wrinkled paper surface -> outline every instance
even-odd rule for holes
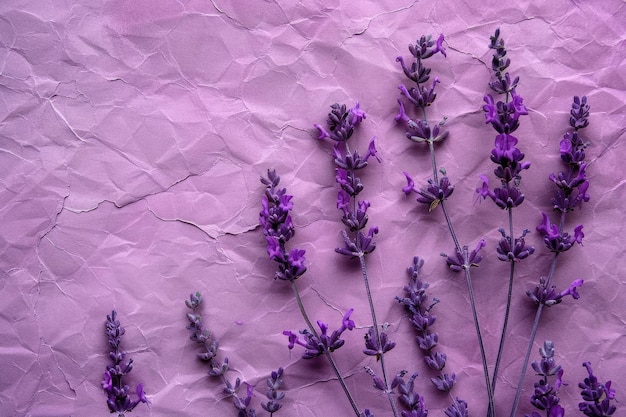
[[[508,415],[535,310],[523,293],[548,273],[551,257],[534,231],[555,190],[547,175],[560,170],[559,141],[568,128],[568,113],[573,95],[587,95],[592,110],[587,138],[591,201],[568,216],[567,228],[584,223],[585,243],[560,256],[554,282],[562,290],[574,279],[585,278],[579,301],[570,299],[544,313],[535,346],[552,339],[568,386],[561,389],[562,404],[573,416],[580,400],[577,383],[586,376],[582,361],[591,361],[600,381],[611,379],[622,403],[626,393],[624,236],[625,9],[622,1],[363,1],[204,1],[134,0],[43,2],[8,0],[0,4],[0,164],[2,183],[0,190],[0,414],[4,416],[109,416],[100,382],[108,360],[104,321],[113,308],[127,332],[121,343],[136,366],[126,380],[133,386],[142,381],[153,407],[138,406],[133,416],[233,416],[236,411],[196,356],[198,349],[189,339],[184,301],[195,290],[204,294],[204,321],[220,342],[220,358],[229,357],[232,381],[238,376],[256,387],[253,405],[261,415],[267,375],[284,366],[286,396],[281,417],[351,416],[351,409],[324,358],[304,362],[298,349],[289,352],[283,331],[305,328],[288,284],[272,280],[276,265],[268,260],[257,218],[264,189],[258,178],[273,167],[294,198],[295,246],[306,250],[310,270],[297,282],[311,317],[338,328],[343,312],[352,307],[357,325],[335,357],[359,406],[382,416],[391,416],[384,394],[374,389],[364,365],[380,372],[375,360],[361,354],[363,337],[371,322],[359,265],[333,252],[342,243],[330,143],[315,141],[314,123],[324,124],[331,103],[359,103],[369,115],[351,141],[363,152],[374,135],[383,163],[372,163],[363,175],[371,225],[379,225],[378,246],[367,262],[379,322],[386,322],[397,347],[386,356],[390,374],[420,372],[416,387],[433,415],[441,415],[450,398],[435,392],[404,310],[395,301],[407,279],[406,268],[415,254],[425,259],[423,278],[431,283],[430,296],[442,300],[434,309],[440,346],[459,382],[452,394],[468,401],[473,416],[485,415],[487,398],[464,278],[449,271],[439,254],[454,249],[440,210],[432,213],[401,192],[406,170],[421,184],[430,177],[430,162],[426,147],[408,141],[394,120],[403,74],[395,59],[422,34],[445,35],[448,57],[435,56],[427,62],[441,82],[429,116],[435,122],[446,116],[450,138],[438,148],[438,160],[456,187],[448,205],[461,242],[473,248],[481,237],[487,241],[484,261],[473,273],[478,311],[491,368],[495,360],[506,295],[508,266],[494,257],[500,228],[507,224],[506,214],[489,201],[478,203],[475,190],[483,173],[493,178],[489,155],[495,135],[480,110],[490,77],[489,36],[500,26],[512,62],[509,70],[521,79],[518,90],[530,112],[518,130],[519,146],[532,166],[521,182],[527,200],[515,213],[515,230],[532,229],[527,241],[538,251],[518,266],[505,356],[496,393],[499,413]],[[536,379],[529,368],[519,415],[531,410],[527,400]]]

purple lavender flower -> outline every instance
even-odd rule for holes
[[[409,50],[413,58],[413,62],[409,68],[406,64],[403,57],[399,56],[396,60],[400,63],[407,78],[415,83],[415,87],[408,88],[403,85],[399,86],[400,93],[419,111],[425,115],[426,108],[432,104],[436,98],[435,87],[440,82],[436,76],[428,88],[425,84],[430,78],[431,69],[424,66],[423,60],[427,59],[439,52],[446,56],[443,46],[444,38],[442,34],[435,43],[430,36],[423,36],[418,40],[416,45],[409,45]],[[428,121],[425,117],[416,121],[412,120],[406,113],[404,103],[399,99],[399,114],[395,117],[395,121],[402,121],[407,127],[406,135],[410,140],[420,143],[426,143],[430,146],[435,143],[443,141],[448,136],[448,132],[441,129],[446,119],[431,128]],[[428,180],[428,185],[417,189],[413,180],[408,173],[404,173],[408,182],[407,186],[403,188],[403,192],[408,195],[412,192],[418,193],[417,202],[429,205],[429,211],[433,210],[453,193],[453,187],[443,171],[443,178],[438,179],[435,169],[434,177]]]
[[[129,394],[130,386],[123,384],[123,377],[133,369],[133,360],[129,359],[124,365],[123,362],[126,356],[126,352],[120,349],[121,337],[125,332],[117,318],[117,313],[114,309],[110,315],[107,315],[106,327],[106,331],[108,338],[108,344],[111,350],[108,354],[113,364],[107,366],[101,385],[107,396],[107,405],[111,413],[117,413],[121,417],[130,412],[140,403],[144,403],[149,406],[150,402],[145,395],[142,384],[138,384],[136,388],[137,400],[132,400]]]
[[[540,362],[535,361],[531,364],[537,375],[542,378],[534,384],[534,392],[530,400],[531,404],[536,408],[546,412],[546,417],[564,416],[564,410],[559,404],[560,400],[558,396],[559,388],[564,384],[562,380],[563,370],[560,366],[556,365],[554,357],[555,350],[554,345],[551,341],[545,341],[543,346],[539,350],[542,358]],[[526,414],[526,417],[540,416],[536,411],[530,415]]]
[[[424,261],[418,257],[414,257],[412,265],[408,267],[409,283],[404,288],[406,297],[396,297],[396,300],[403,305],[410,315],[409,320],[413,326],[417,333],[416,340],[417,344],[424,353],[424,358],[427,365],[432,369],[440,373],[438,376],[430,379],[438,390],[448,392],[453,388],[456,378],[454,373],[450,374],[442,373],[446,363],[446,354],[434,350],[438,343],[438,333],[430,331],[430,327],[436,322],[436,316],[431,313],[431,309],[439,302],[436,298],[429,306],[426,291],[429,285],[420,278],[420,271],[423,266]]]
[[[356,324],[349,318],[354,309],[349,309],[344,316],[340,328],[332,332],[332,334],[328,335],[328,325],[318,319],[317,323],[321,331],[321,334],[315,334],[306,329],[300,331],[301,337],[290,331],[284,330],[283,334],[289,338],[289,349],[293,349],[296,344],[305,348],[303,355],[303,359],[310,359],[335,350],[343,346],[345,341],[339,338],[345,330],[353,330]]]
[[[558,225],[551,223],[546,213],[542,213],[543,222],[537,227],[537,230],[541,235],[546,246],[549,250],[556,253],[560,252],[564,252],[570,249],[574,243],[582,244],[582,240],[584,237],[584,233],[582,232],[583,226],[582,224],[575,227],[574,232],[574,236],[570,236],[567,232],[562,232]]]
[[[403,188],[403,192],[407,195],[413,192],[418,194],[417,201],[421,203],[429,205],[429,211],[434,210],[439,204],[450,196],[454,190],[454,188],[450,183],[448,177],[444,176],[441,177],[437,185],[433,179],[428,179],[428,187],[420,189],[415,188],[415,183],[408,173],[404,172],[404,174],[407,180],[407,186]]]
[[[281,402],[285,395],[283,391],[278,391],[283,383],[282,375],[283,377],[283,368],[279,368],[278,370],[272,371],[270,376],[267,380],[268,391],[266,395],[268,399],[268,402],[262,404],[262,408],[266,411],[270,413],[270,415],[279,410],[282,406]]]
[[[386,331],[381,331],[379,334],[379,340],[377,340],[375,332],[374,327],[370,327],[369,331],[365,336],[365,341],[366,349],[363,350],[364,353],[369,356],[376,356],[377,360],[380,360],[381,356],[385,353],[393,349],[396,344],[388,338]]]
[[[238,377],[233,383],[225,377],[229,369],[229,363],[228,358],[224,358],[223,362],[217,361],[218,340],[212,336],[209,330],[203,327],[202,317],[198,310],[200,309],[203,301],[200,292],[190,294],[190,299],[185,301],[186,306],[193,311],[187,314],[188,324],[187,328],[192,332],[190,339],[203,347],[203,352],[198,353],[198,358],[209,365],[208,374],[212,377],[220,379],[224,386],[222,391],[227,395],[233,397],[233,404],[238,413],[238,417],[256,417],[256,410],[250,406],[253,395],[253,387],[246,383],[246,395],[242,397],[237,394],[242,385],[242,381]],[[284,397],[284,393],[277,391],[282,384],[283,369],[279,367],[278,371],[273,371],[267,381],[269,390],[266,395],[269,401],[266,403],[262,403],[262,407],[272,415],[282,407],[281,401]]]
[[[583,365],[586,369],[588,373],[588,377],[578,385],[581,390],[581,394],[583,401],[578,404],[579,410],[589,417],[608,417],[613,415],[617,409],[615,405],[611,403],[615,398],[615,391],[611,386],[611,381],[608,381],[604,384],[600,383],[597,378],[593,373],[590,362],[584,362]]]
[[[470,252],[467,246],[463,246],[462,251],[455,250],[455,256],[449,256],[443,253],[442,256],[446,257],[446,261],[451,270],[456,272],[460,272],[471,267],[477,267],[482,259],[482,255],[480,255],[481,249],[485,247],[486,243],[482,238],[478,243],[475,249]]]
[[[399,399],[403,406],[407,408],[408,411],[401,411],[401,417],[428,417],[428,411],[425,406],[423,397],[414,391],[414,382],[418,374],[414,372],[407,382],[400,375],[398,387],[401,395]]]
[[[520,237],[515,239],[513,246],[511,246],[511,242],[503,228],[498,229],[502,236],[496,249],[497,250],[498,258],[503,261],[511,261],[518,262],[523,259],[534,253],[534,248],[530,246],[526,246],[524,237],[530,232],[526,229],[525,229]]]
[[[560,303],[564,297],[571,295],[573,299],[578,299],[580,297],[577,291],[577,288],[583,285],[584,281],[581,279],[574,280],[567,289],[559,293],[556,289],[556,286],[548,286],[546,279],[542,277],[539,284],[534,291],[526,291],[526,293],[531,299],[534,302],[538,305],[552,306]]]
[[[571,211],[576,207],[589,200],[588,190],[589,184],[586,174],[587,163],[585,161],[585,150],[588,144],[580,135],[579,130],[588,126],[589,108],[585,95],[581,98],[575,96],[573,100],[572,107],[570,113],[570,126],[575,130],[571,133],[566,133],[560,144],[560,148],[561,158],[567,169],[556,174],[551,174],[550,178],[558,188],[555,198],[552,201],[555,210],[563,213]]]
[[[358,103],[353,107],[349,109],[344,105],[334,103],[331,107],[327,122],[329,133],[320,125],[314,125],[320,133],[319,139],[329,138],[334,141],[333,154],[336,167],[336,181],[340,188],[338,192],[337,208],[343,212],[342,221],[355,236],[351,237],[343,231],[345,247],[337,248],[335,252],[352,257],[360,257],[372,252],[376,247],[372,237],[378,232],[378,228],[372,226],[366,235],[362,231],[366,226],[368,221],[367,210],[370,206],[370,202],[366,200],[357,200],[358,195],[364,187],[356,171],[366,168],[369,158],[374,157],[380,162],[374,139],[370,141],[367,153],[362,157],[357,150],[351,152],[348,141],[353,134],[355,129],[367,115],[361,110]],[[332,132],[343,132],[339,135]]]
[[[446,416],[451,417],[469,417],[469,413],[468,406],[466,402],[462,400],[457,398],[452,405],[448,407],[445,411]]]
[[[331,106],[331,111],[328,116],[327,124],[330,132],[327,132],[321,125],[315,124],[314,127],[319,131],[318,139],[323,140],[321,139],[329,138],[336,142],[345,142],[352,136],[355,127],[359,124],[366,118],[366,114],[361,109],[358,102],[355,106],[348,110],[345,104],[340,105],[336,103]]]
[[[549,275],[545,278],[541,277],[539,282],[534,291],[526,291],[527,295],[537,305],[537,309],[525,359],[520,376],[511,415],[515,413],[520,397],[526,369],[543,308],[558,304],[568,295],[575,299],[579,298],[578,288],[585,282],[581,279],[574,280],[567,289],[559,292],[553,284],[554,273],[556,269],[556,261],[559,254],[568,250],[576,243],[581,244],[584,237],[582,224],[575,227],[572,235],[563,230],[567,213],[590,198],[587,193],[588,187],[584,149],[587,145],[579,135],[579,130],[588,125],[589,108],[586,97],[574,97],[570,113],[570,126],[574,129],[574,133],[566,133],[564,138],[559,144],[562,162],[566,165],[566,170],[550,175],[550,179],[557,185],[556,195],[552,200],[556,212],[560,213],[558,224],[553,224],[546,213],[542,213],[542,222],[536,229],[542,237],[545,245],[554,255]],[[555,406],[550,411],[549,417],[563,416],[564,410],[559,406]],[[539,417],[538,413],[533,412],[530,417]],[[547,389],[541,385],[538,389]]]
[[[262,199],[262,209],[259,215],[259,220],[266,238],[268,257],[280,264],[274,278],[292,282],[304,274],[306,270],[305,250],[295,249],[288,252],[285,247],[286,242],[292,238],[295,232],[290,213],[293,207],[292,196],[287,194],[285,188],[278,188],[281,179],[274,170],[268,170],[268,178],[261,178],[261,182],[266,186],[266,191]]]

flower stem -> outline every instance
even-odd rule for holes
[[[388,377],[384,360],[384,354],[382,351],[382,346],[379,329],[370,288],[365,261],[365,257],[362,253],[359,257],[363,279],[365,286],[371,314],[375,336],[377,341],[377,346],[381,346],[381,350],[379,358],[385,386],[385,392],[388,398],[394,417],[398,417],[397,409],[392,395],[392,391],[388,381]]]
[[[507,301],[505,311],[504,319],[498,352],[492,377],[492,391],[495,392],[497,377],[504,348],[504,346],[510,313],[512,298],[512,291],[516,260],[510,260],[510,270],[508,288]],[[513,230],[513,218],[512,209],[508,209],[509,227],[509,244],[512,249],[514,247]]]
[[[480,351],[488,398],[488,412],[487,417],[495,417],[494,396],[486,358],[486,355],[476,308],[469,265],[464,268],[474,325],[478,341]],[[459,253],[463,253],[464,259],[468,259],[467,250],[461,247],[446,207],[445,201],[441,200],[439,204],[441,205],[448,228],[456,249]],[[428,140],[433,176],[433,181],[438,185],[438,169],[436,161],[433,137]],[[426,107],[421,107],[424,122],[428,123],[426,112]]]
[[[466,247],[462,248],[459,244],[444,202],[443,200],[440,204],[448,225],[451,236],[452,235],[457,252],[462,253],[465,261],[464,272],[465,272],[466,282],[474,324],[479,346],[486,385],[488,400],[488,417],[495,417],[494,398],[492,386],[487,363],[485,350],[478,318],[471,277],[470,267],[467,263],[468,255],[468,251]]]
[[[324,353],[328,360],[344,392],[356,416],[360,417],[361,414],[357,405],[349,391],[345,382],[329,350],[325,347]],[[309,329],[316,339],[319,340],[319,336],[308,316],[305,309],[297,287],[295,281],[291,281],[292,289],[301,313]]]
[[[523,384],[534,342],[544,305],[544,303],[539,303],[535,316],[524,361],[522,366],[522,370],[519,379],[515,397],[511,411],[510,417],[515,417],[521,394]],[[556,252],[552,261],[548,277],[546,283],[546,287],[550,286],[557,264],[557,259],[559,252]]]

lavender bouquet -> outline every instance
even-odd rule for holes
[[[298,288],[309,268],[304,250],[288,246],[295,233],[294,198],[280,183],[280,176],[272,168],[260,179],[265,188],[259,218],[268,257],[276,264],[275,280],[290,286],[306,328],[298,331],[282,330],[288,350],[299,348],[306,361],[326,359],[355,417],[374,417],[372,409],[360,407],[340,358],[346,344],[344,332],[365,329],[363,354],[375,361],[377,369],[369,364],[362,369],[372,377],[373,388],[383,393],[389,405],[388,415],[407,417],[427,417],[429,396],[444,392],[452,402],[443,412],[449,417],[469,417],[472,409],[485,410],[488,417],[494,417],[510,406],[510,417],[516,417],[540,319],[545,308],[559,304],[568,296],[578,300],[583,279],[575,279],[565,290],[558,290],[555,284],[557,257],[583,241],[582,225],[575,226],[572,233],[565,231],[566,215],[590,199],[585,150],[588,144],[579,132],[589,124],[589,107],[586,97],[574,97],[570,113],[571,132],[566,133],[559,146],[564,169],[549,178],[557,187],[552,203],[553,210],[559,214],[558,224],[552,224],[549,215],[542,212],[539,226],[515,224],[514,215],[528,198],[523,191],[522,175],[532,166],[525,158],[517,132],[523,116],[530,114],[519,91],[520,79],[507,72],[511,62],[498,29],[488,45],[493,49],[491,91],[483,97],[485,121],[495,130],[496,136],[489,158],[494,164],[495,186],[492,177],[482,174],[476,191],[481,198],[491,200],[497,208],[506,212],[492,259],[507,263],[508,289],[502,300],[504,312],[495,359],[490,357],[484,334],[495,332],[480,324],[481,306],[475,302],[474,281],[480,264],[488,261],[486,236],[471,237],[473,244],[464,244],[454,225],[456,218],[448,204],[455,190],[452,178],[442,166],[437,150],[444,142],[455,138],[446,128],[446,116],[433,121],[430,110],[437,97],[437,87],[441,82],[427,65],[428,60],[439,55],[447,57],[443,34],[437,38],[422,36],[409,48],[411,63],[402,56],[397,58],[403,72],[412,84],[400,86],[399,111],[394,120],[404,126],[408,140],[428,148],[430,164],[429,176],[423,185],[416,185],[413,175],[405,171],[406,186],[401,189],[427,208],[427,216],[434,216],[440,211],[452,242],[450,254],[442,254],[449,269],[463,274],[484,378],[484,398],[461,399],[452,394],[454,387],[463,379],[446,368],[448,358],[433,327],[437,319],[433,309],[440,301],[427,295],[429,285],[423,277],[424,254],[414,257],[408,269],[409,281],[404,287],[404,296],[395,297],[415,332],[414,339],[426,365],[435,375],[424,380],[435,391],[426,391],[418,372],[408,372],[412,359],[403,363],[403,369],[390,372],[388,358],[399,341],[377,315],[375,298],[370,287],[367,260],[377,247],[378,226],[370,226],[369,211],[372,203],[360,196],[365,186],[359,174],[374,159],[381,161],[375,139],[371,140],[365,153],[358,152],[351,139],[367,115],[359,105],[333,104],[325,126],[315,124],[319,139],[333,142],[332,154],[337,190],[336,205],[344,228],[340,233],[342,243],[334,252],[355,261],[361,273],[370,312],[369,319],[349,308],[333,331],[325,321],[311,319]],[[496,391],[502,359],[506,350],[509,320],[520,291],[517,282],[519,264],[537,251],[526,242],[533,228],[553,255],[546,277],[541,277],[535,289],[524,291],[537,308],[528,341],[528,348],[520,370],[514,402],[509,404],[500,401]],[[559,393],[567,387],[565,366],[557,365],[555,344],[547,340],[539,350],[541,360],[532,362],[531,367],[539,378],[527,402],[536,409],[526,417],[563,417],[566,410],[560,403]],[[187,315],[193,340],[205,347],[199,358],[209,363],[210,375],[221,378],[225,393],[232,396],[240,417],[256,415],[249,407],[254,392],[249,384],[244,398],[236,395],[242,382],[225,379],[229,361],[217,362],[217,340],[202,327],[202,319],[197,310],[201,303],[200,294],[192,294],[186,305],[193,310]],[[610,381],[601,384],[592,372],[590,362],[584,362],[588,377],[579,383],[582,399],[578,410],[589,417],[612,416],[616,411],[616,392]],[[268,400],[262,407],[271,414],[284,406],[282,393],[278,391],[284,370],[280,368],[268,380]]]

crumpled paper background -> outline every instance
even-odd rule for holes
[[[567,128],[572,95],[587,95],[593,112],[584,135],[592,144],[588,151],[591,201],[569,216],[568,228],[584,223],[585,243],[562,256],[554,280],[561,289],[577,278],[585,278],[580,301],[570,299],[546,312],[536,341],[553,340],[568,384],[560,393],[568,415],[577,415],[578,383],[586,374],[581,362],[590,360],[600,380],[612,380],[622,407],[626,393],[625,362],[624,194],[625,10],[623,1],[361,1],[173,1],[37,2],[6,0],[0,6],[0,161],[0,335],[0,416],[108,416],[100,381],[108,361],[104,324],[106,315],[115,308],[126,331],[122,344],[136,364],[127,381],[144,383],[152,408],[138,407],[133,416],[231,416],[235,410],[195,356],[197,348],[187,337],[184,300],[196,290],[205,296],[204,318],[234,368],[230,374],[256,386],[255,406],[260,413],[267,374],[281,365],[285,368],[285,416],[349,416],[352,412],[324,360],[302,361],[298,350],[288,351],[282,331],[305,327],[287,284],[271,280],[276,266],[267,259],[258,219],[263,188],[258,178],[274,167],[294,198],[295,244],[308,252],[309,272],[297,282],[311,316],[337,326],[344,311],[353,306],[357,326],[335,356],[361,408],[370,408],[378,417],[391,415],[383,395],[374,389],[363,367],[378,365],[359,351],[370,319],[359,267],[333,252],[341,243],[330,143],[316,142],[312,123],[324,123],[331,103],[361,104],[368,116],[354,140],[363,151],[373,135],[384,163],[372,163],[363,176],[371,223],[379,226],[378,247],[368,260],[379,322],[387,322],[397,346],[387,357],[390,373],[419,371],[417,386],[433,415],[441,415],[450,398],[435,393],[404,312],[394,299],[407,279],[405,269],[415,255],[425,258],[424,277],[441,303],[435,307],[441,349],[449,356],[447,370],[458,375],[454,395],[469,401],[472,416],[486,415],[484,381],[463,278],[449,271],[438,254],[453,250],[440,212],[431,213],[402,194],[403,170],[424,182],[431,172],[426,149],[405,139],[403,129],[393,122],[403,74],[394,59],[421,35],[445,33],[448,56],[427,61],[441,81],[430,118],[448,117],[449,139],[438,148],[438,159],[457,188],[448,205],[462,242],[473,247],[481,236],[486,239],[485,260],[473,274],[480,318],[491,365],[495,358],[505,298],[508,267],[495,259],[495,245],[506,214],[489,202],[477,203],[474,190],[479,174],[493,171],[488,156],[495,138],[480,109],[490,76],[489,36],[500,26],[512,63],[509,71],[522,78],[518,89],[530,111],[517,134],[531,167],[521,181],[527,200],[515,213],[517,230],[536,227],[554,189],[547,176],[561,168],[557,146]],[[508,414],[534,312],[524,293],[546,274],[551,258],[534,232],[527,238],[538,252],[519,266],[506,354],[496,395],[499,414]],[[535,378],[529,370],[519,416],[531,410],[527,400]]]

